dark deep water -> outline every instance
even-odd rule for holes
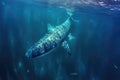
[[[7,0],[2,1],[4,0],[0,1],[0,80],[120,80],[120,11],[118,10],[109,10],[102,7],[98,7],[88,6],[84,7],[76,6],[73,14],[73,18],[77,20],[79,20],[79,22],[74,22],[72,26],[72,30],[71,32],[75,37],[74,41],[70,41],[70,46],[72,51],[72,55],[71,56],[67,55],[65,50],[61,47],[56,49],[48,55],[30,60],[26,59],[25,54],[28,49],[29,48],[37,41],[47,33],[47,25],[50,24],[54,25],[58,25],[65,21],[66,20],[68,16],[66,13],[65,9],[59,8],[55,5],[49,5],[46,3],[33,3],[35,4],[24,2],[25,1]]]

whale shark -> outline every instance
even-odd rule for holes
[[[70,32],[71,28],[72,21],[73,21],[72,17],[72,13],[71,12],[67,12],[69,16],[62,24],[55,26],[51,26],[53,25],[48,24],[48,33],[42,38],[37,42],[30,48],[28,50],[25,55],[26,55],[26,57],[30,58],[34,58],[36,57],[45,55],[56,48],[61,45],[67,52],[70,56],[71,55],[71,51],[67,40],[66,41],[67,36],[69,41],[70,40],[74,38],[71,34]]]

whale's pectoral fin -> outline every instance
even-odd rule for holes
[[[71,51],[69,45],[67,41],[64,41],[62,44],[63,48],[66,50],[69,55],[71,55]]]
[[[49,32],[53,32],[54,30],[54,26],[53,26],[50,24],[48,24],[48,30]]]
[[[71,32],[68,36],[68,39],[71,40],[76,39],[74,38],[76,37],[72,36]]]

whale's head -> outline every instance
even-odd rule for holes
[[[43,54],[44,52],[44,47],[43,46],[39,46],[39,47],[34,46],[29,49],[28,50],[25,55],[27,58],[34,58]]]

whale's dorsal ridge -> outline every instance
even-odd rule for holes
[[[48,32],[53,32],[55,27],[53,25],[49,24],[47,25],[48,27]]]

